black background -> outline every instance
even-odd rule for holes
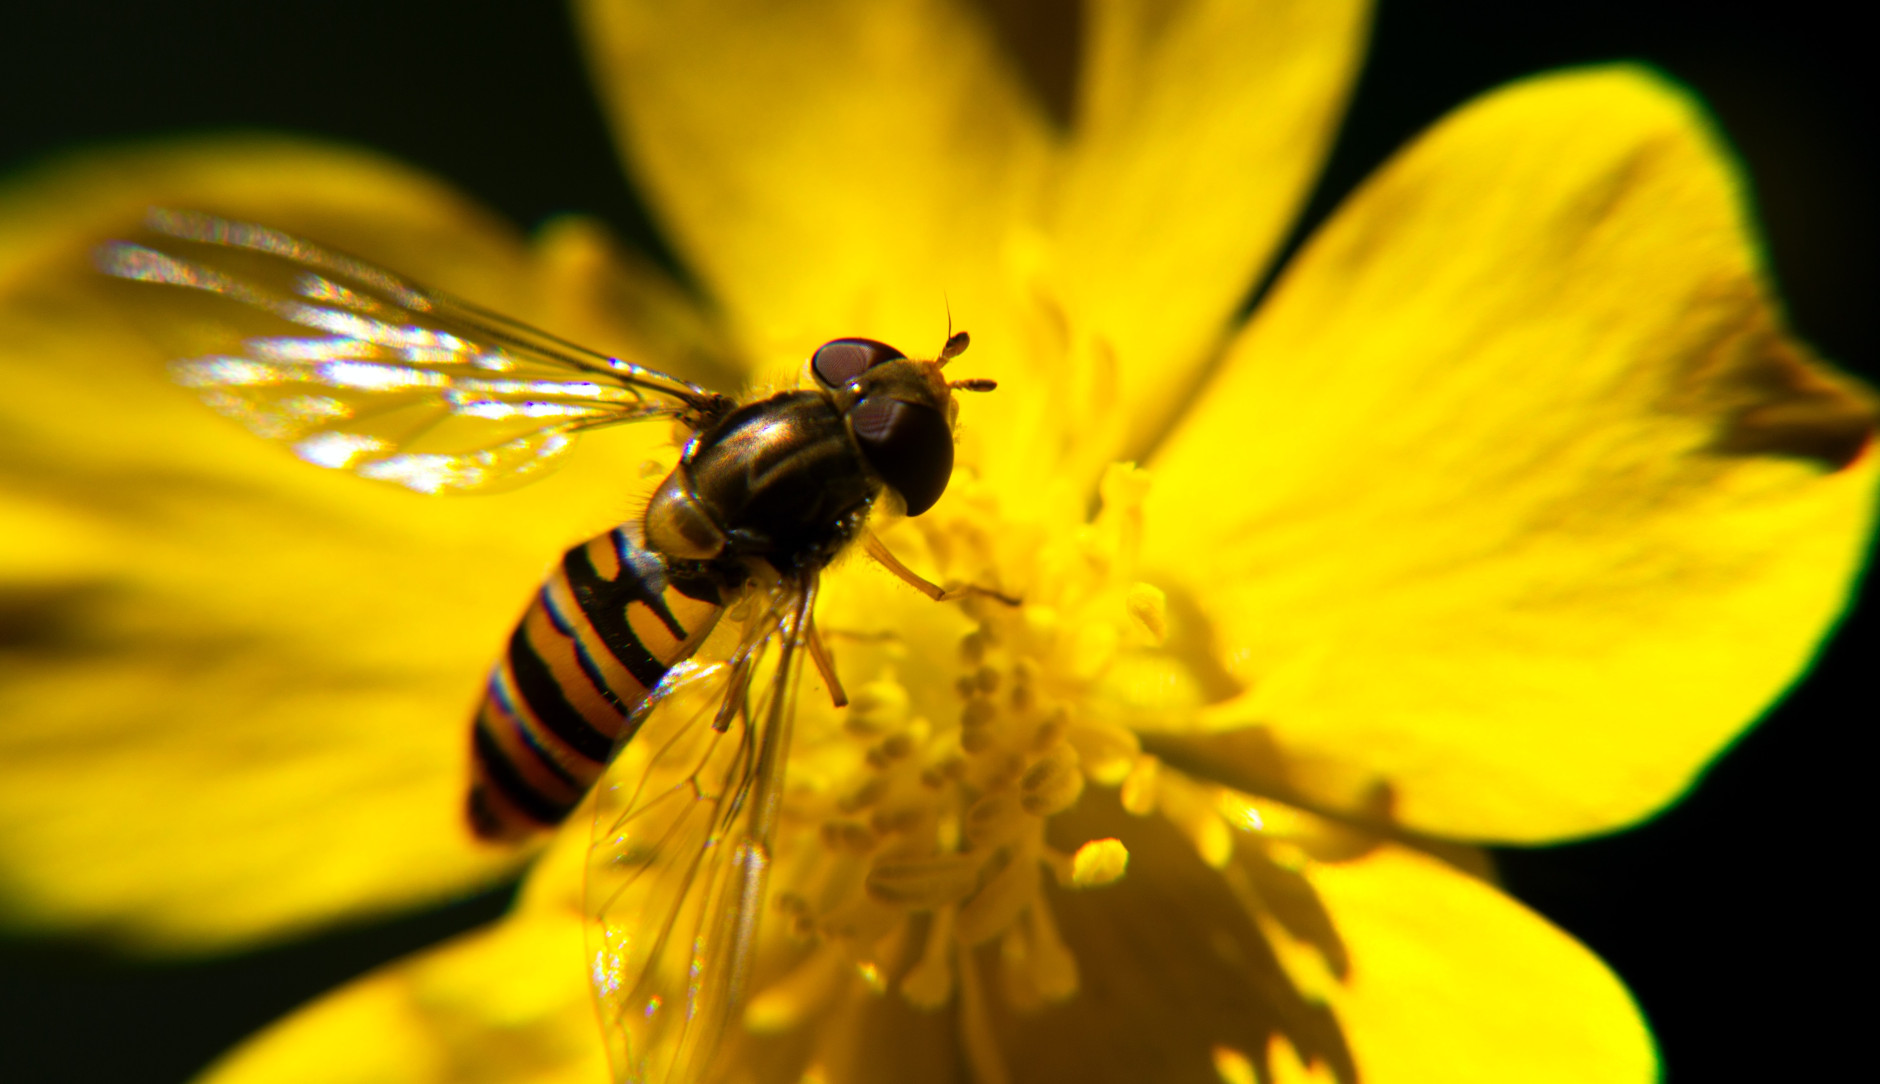
[[[563,209],[599,213],[640,244],[657,243],[622,179],[582,71],[566,17],[556,5],[188,2],[138,6],[86,4],[0,7],[0,168],[10,172],[65,149],[193,131],[263,128],[295,130],[378,147],[437,172],[526,226]],[[1870,957],[1854,870],[1869,810],[1856,800],[1866,766],[1855,739],[1875,719],[1873,588],[1812,676],[1715,766],[1687,802],[1643,828],[1608,839],[1500,856],[1507,886],[1600,952],[1628,980],[1655,1026],[1672,1080],[1785,1079],[1830,1069],[1865,1019],[1864,1001],[1840,993]],[[1856,5],[1812,1],[1773,4],[1584,1],[1386,3],[1356,102],[1306,222],[1316,221],[1393,149],[1457,104],[1508,79],[1559,65],[1624,58],[1647,60],[1695,88],[1714,110],[1752,178],[1774,268],[1799,333],[1826,355],[1873,380],[1874,143],[1863,112],[1872,87]],[[248,1032],[367,967],[494,916],[506,903],[500,893],[427,915],[226,960],[158,966],[112,960],[82,946],[0,941],[0,1080],[178,1082]]]

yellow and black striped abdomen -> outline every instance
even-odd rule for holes
[[[721,611],[718,589],[710,580],[675,580],[662,557],[644,547],[638,523],[620,526],[567,552],[514,631],[474,720],[469,818],[474,831],[485,839],[518,838],[559,823],[582,799],[637,721],[635,711],[671,666],[692,654]]]

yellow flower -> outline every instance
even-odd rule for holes
[[[155,203],[201,207],[303,233],[631,358],[707,376],[722,357],[773,373],[837,333],[938,346],[948,308],[976,343],[962,364],[1002,386],[963,405],[958,474],[933,513],[883,527],[890,548],[933,577],[1002,588],[1025,605],[931,604],[860,560],[832,569],[819,615],[857,699],[845,713],[805,688],[752,994],[723,1065],[732,1080],[1108,1079],[1647,1080],[1651,1041],[1620,983],[1587,951],[1494,889],[1471,843],[1565,839],[1629,824],[1661,807],[1803,667],[1857,569],[1873,506],[1872,399],[1782,335],[1732,179],[1691,102],[1625,67],[1540,77],[1486,96],[1413,143],[1333,217],[1244,324],[1235,313],[1313,177],[1357,61],[1365,13],[1357,2],[1092,4],[1073,127],[1055,127],[972,11],[946,3],[851,1],[683,14],[591,2],[583,10],[621,139],[716,316],[571,221],[524,249],[462,200],[388,163],[331,149],[265,141],[101,157],[49,170],[0,198],[2,575],[11,632],[0,666],[0,867],[12,920],[155,945],[213,948],[431,899],[503,876],[515,859],[474,846],[460,822],[467,717],[496,647],[554,553],[632,513],[640,464],[664,433],[603,433],[556,477],[502,498],[436,502],[323,474],[257,447],[174,389],[84,254]],[[588,1003],[579,882],[587,825],[571,824],[535,866],[510,919],[346,987],[253,1040],[211,1074],[213,1080],[599,1080],[603,1053]]]

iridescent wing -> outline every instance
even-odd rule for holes
[[[703,1075],[740,1003],[765,885],[807,625],[815,594],[815,583],[777,587],[739,652],[728,662],[679,665],[663,682],[596,793],[596,819],[586,878],[592,977],[615,1079],[623,1084],[680,1084]],[[771,662],[756,701],[747,696],[748,682]],[[774,660],[760,659],[775,645]]]
[[[213,319],[231,330],[226,351],[173,362],[174,379],[197,390],[207,404],[265,438],[283,442],[305,461],[429,493],[474,491],[521,479],[560,458],[582,429],[651,418],[674,418],[693,424],[729,403],[725,397],[663,373],[599,354],[365,263],[272,229],[196,213],[154,210],[148,218],[149,242],[113,241],[97,250],[101,270],[122,279],[186,288],[223,300]]]

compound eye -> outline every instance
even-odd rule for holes
[[[908,516],[918,516],[936,503],[946,488],[953,468],[954,448],[950,429],[942,412],[928,405],[884,398],[863,399],[850,413],[850,426],[859,445],[878,475],[902,496]]]
[[[812,357],[811,368],[816,379],[825,387],[833,389],[843,387],[860,376],[871,367],[893,360],[903,359],[905,355],[893,347],[875,340],[860,338],[844,338],[830,341],[818,348]]]

